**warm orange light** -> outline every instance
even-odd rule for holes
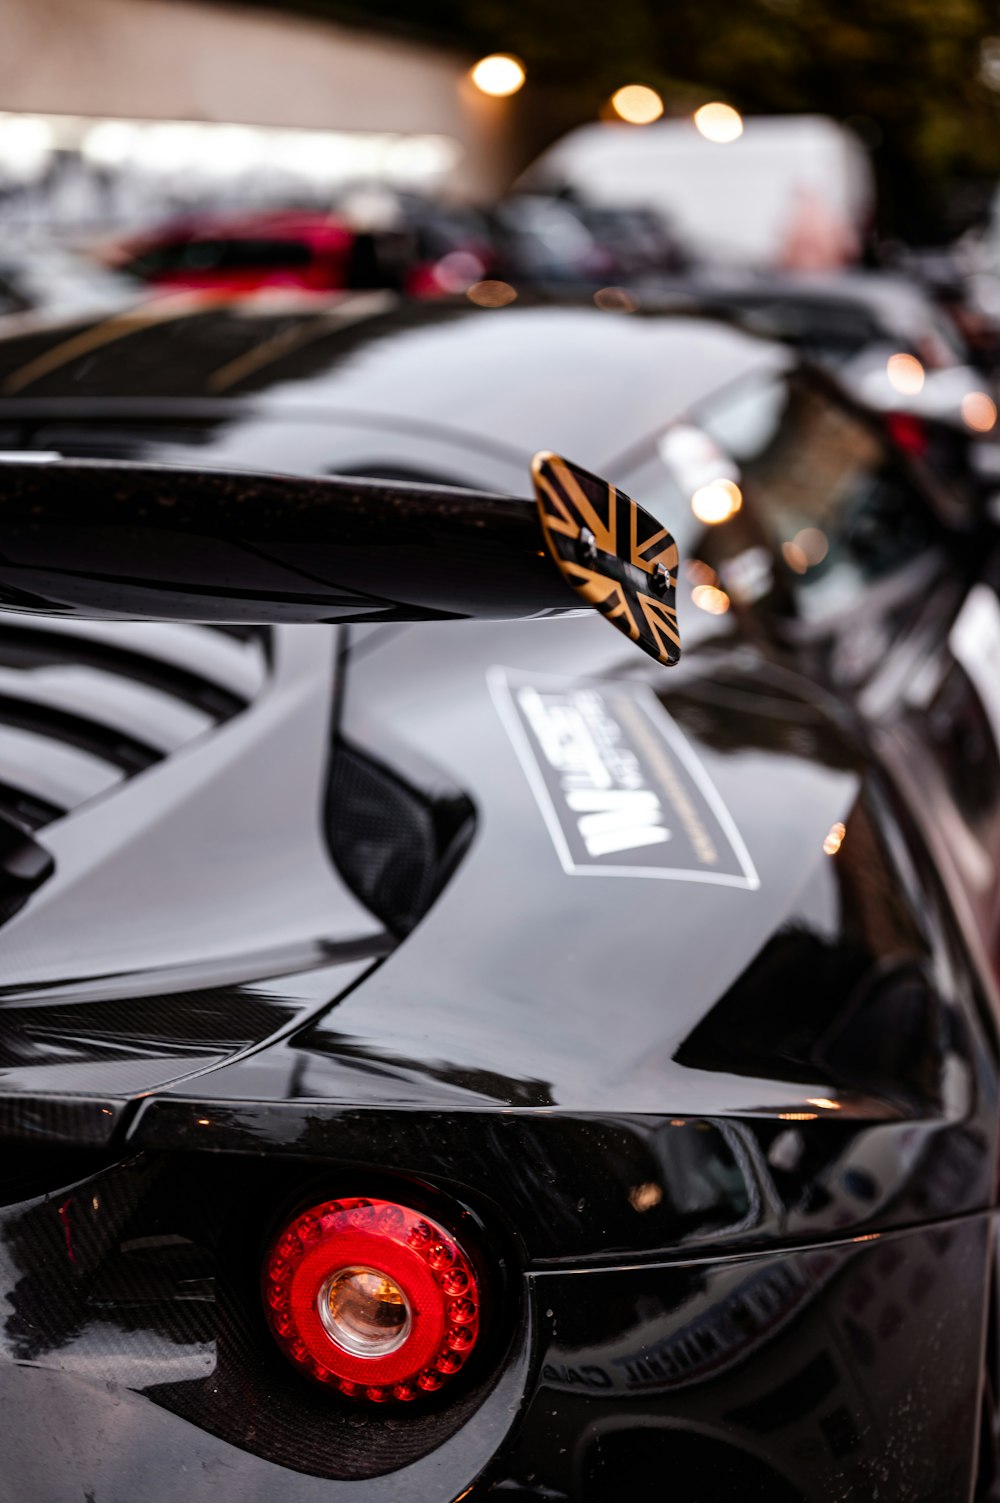
[[[964,396],[961,403],[961,414],[967,426],[975,432],[985,433],[992,430],[997,420],[997,405],[985,392],[971,391]]]
[[[486,308],[503,308],[517,299],[517,292],[508,282],[490,279],[477,282],[467,289],[466,296],[476,305]]]
[[[802,529],[790,540],[782,543],[781,550],[786,563],[796,573],[803,574],[810,568],[822,562],[829,550],[829,542],[824,532],[818,528],[810,527]]]
[[[837,854],[841,847],[846,834],[846,829],[843,823],[837,821],[831,828],[823,843],[823,852],[831,857]]]
[[[834,1100],[827,1098],[807,1098],[807,1104],[813,1106],[828,1110],[841,1110],[841,1104]]]
[[[886,366],[886,374],[891,385],[900,394],[910,396],[919,394],[925,383],[925,372],[922,363],[914,356],[904,353],[897,353],[889,357]]]
[[[630,1189],[628,1198],[633,1208],[639,1212],[644,1212],[654,1208],[661,1203],[663,1196],[662,1186],[655,1182],[645,1182],[634,1186]]]
[[[723,615],[730,609],[730,598],[724,590],[712,585],[697,585],[692,590],[691,598],[696,607],[712,615]]]
[[[716,144],[729,144],[739,139],[744,129],[744,122],[739,112],[730,105],[720,102],[710,102],[700,107],[694,114],[693,118],[695,126],[703,137]]]
[[[691,509],[696,518],[707,525],[717,525],[727,521],[739,511],[742,505],[742,493],[738,485],[726,478],[719,478],[696,489],[691,498]]]
[[[804,551],[796,541],[785,541],[781,546],[782,554],[788,566],[795,572],[803,575],[809,567],[809,561]]]
[[[597,307],[606,311],[616,311],[630,313],[635,312],[638,306],[636,298],[625,289],[620,287],[610,286],[598,290],[594,295],[593,300]]]
[[[691,558],[685,563],[684,570],[685,576],[692,585],[708,584],[713,585],[718,583],[718,577],[714,569],[704,561],[696,558]]]
[[[799,1121],[812,1120],[816,1120],[817,1114],[808,1112],[782,1112],[777,1114],[781,1120]]]
[[[821,529],[814,527],[809,527],[801,530],[796,534],[792,541],[796,547],[800,550],[809,566],[815,566],[824,560],[829,550],[829,542],[827,536]]]
[[[620,118],[630,124],[639,125],[649,124],[660,118],[664,111],[663,100],[657,91],[643,84],[630,84],[618,89],[611,97],[612,108]]]
[[[479,60],[471,70],[470,76],[477,89],[491,97],[506,98],[518,92],[525,82],[525,69],[519,59],[509,54],[492,54]]]

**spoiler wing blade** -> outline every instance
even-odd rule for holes
[[[455,488],[339,477],[316,478],[11,453],[0,458],[0,609],[99,618],[244,623],[402,621],[472,617],[498,619],[561,614],[579,609],[582,598],[660,662],[672,663],[679,654],[673,591],[677,550],[666,531],[623,493],[550,453],[535,457],[536,502]]]

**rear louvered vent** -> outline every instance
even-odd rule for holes
[[[156,764],[244,709],[260,689],[267,674],[269,636],[256,628],[221,630],[197,626],[79,622],[32,615],[9,615],[0,620],[0,819],[28,835]]]

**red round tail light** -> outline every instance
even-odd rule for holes
[[[281,1349],[302,1372],[348,1396],[376,1402],[412,1400],[438,1391],[463,1367],[478,1340],[481,1298],[472,1264],[453,1237],[438,1224],[410,1208],[384,1201],[353,1198],[321,1203],[302,1212],[283,1229],[270,1248],[264,1269],[264,1302],[268,1322]]]

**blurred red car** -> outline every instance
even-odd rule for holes
[[[394,195],[385,224],[374,225],[358,219],[357,208],[340,215],[304,210],[257,211],[236,216],[191,216],[121,244],[111,258],[116,268],[152,286],[170,289],[209,289],[237,293],[278,286],[320,293],[347,289],[388,288],[419,298],[461,293],[481,277],[496,273],[497,259],[487,222],[473,210],[442,205],[410,195]]]
[[[174,222],[156,232],[124,244],[118,269],[147,283],[170,288],[213,289],[240,292],[274,285],[323,292],[351,287],[357,237],[345,224],[329,215],[300,211],[281,211],[223,218],[196,218]]]

